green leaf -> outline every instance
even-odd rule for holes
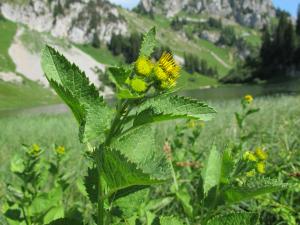
[[[145,173],[156,179],[163,179],[170,178],[170,166],[166,158],[163,148],[165,141],[164,137],[162,137],[154,126],[150,125],[146,125],[131,129],[125,133],[121,136],[112,140],[111,146],[119,151],[123,155],[132,163],[136,164],[138,169],[142,170]]]
[[[143,204],[147,201],[148,197],[149,190],[147,189],[143,189],[145,190],[138,191],[123,198],[119,198],[118,200],[114,202],[114,205],[119,207],[118,208],[122,211],[122,217],[123,219],[127,219],[135,215],[143,208]]]
[[[180,221],[181,220],[177,218],[172,216],[166,216],[164,217],[160,217],[160,225],[182,225],[184,224]]]
[[[85,189],[91,202],[94,203],[98,202],[97,201],[98,191],[98,173],[97,168],[93,167],[88,169],[88,173],[87,176],[84,177],[84,181]]]
[[[24,171],[25,167],[24,162],[22,158],[19,154],[15,154],[17,155],[14,155],[12,159],[10,164],[10,168],[11,172],[16,173],[22,173]]]
[[[142,56],[150,57],[153,52],[156,45],[156,40],[155,35],[156,37],[156,30],[154,26],[149,32],[144,35],[139,55]]]
[[[257,196],[282,190],[283,189],[287,188],[288,185],[279,181],[275,179],[261,178],[254,178],[241,186],[231,186],[224,191],[225,201],[228,203],[234,203],[242,201],[251,199]]]
[[[77,221],[72,219],[66,218],[62,218],[64,219],[58,219],[46,225],[83,225],[83,223]]]
[[[129,79],[129,77],[132,72],[132,68],[116,67],[113,67],[109,68],[109,77],[112,82],[116,85],[117,89],[117,97],[121,99],[131,99],[140,98],[144,96],[137,93],[131,92],[131,90],[127,88],[126,81],[128,77]]]
[[[228,149],[226,149],[223,154],[222,156],[222,160],[221,177],[221,182],[225,184],[228,184],[230,180],[232,172],[233,172],[234,168],[234,160],[231,155],[231,151]]]
[[[50,222],[64,217],[64,209],[62,205],[59,206],[55,207],[54,207],[50,209],[44,217],[43,222],[44,220],[44,224],[46,224],[50,223]]]
[[[21,211],[18,209],[9,209],[4,213],[5,217],[6,217],[10,219],[18,221],[22,221],[21,215]]]
[[[204,184],[203,185],[204,190],[204,194],[207,194],[209,190],[215,186],[218,186],[220,182],[222,165],[222,157],[220,152],[218,150],[217,152],[216,146],[213,146],[211,150],[206,164],[204,169],[203,176],[202,174]]]
[[[80,126],[80,136],[82,142],[92,141],[92,140],[96,139],[100,142],[104,140],[105,136],[105,132],[109,129],[110,123],[113,115],[111,110],[105,103],[93,84],[90,84],[89,80],[81,70],[75,65],[67,61],[65,57],[61,55],[51,47],[47,46],[42,53],[42,67],[50,84],[71,109]]]
[[[193,208],[190,203],[191,199],[190,195],[189,194],[187,189],[185,188],[180,189],[177,193],[176,191],[176,196],[177,198],[180,202],[182,206],[185,213],[186,214],[191,218],[193,218]]]
[[[155,97],[148,100],[139,107],[137,111],[137,116],[134,122],[134,125],[141,125],[141,124],[157,122],[182,118],[194,119],[206,121],[211,119],[216,112],[213,108],[209,107],[208,105],[197,100],[184,97],[165,95],[161,95]]]
[[[109,70],[109,79],[115,84],[117,88],[121,89],[125,88],[126,81],[130,76],[131,72],[132,74],[132,69],[127,69],[123,67],[110,67]]]
[[[153,126],[148,125],[132,129],[128,131],[120,137],[116,137],[112,139],[111,148],[107,148],[102,151],[101,157],[103,176],[110,190],[109,194],[131,187],[137,190],[135,186],[142,186],[160,183],[170,178],[170,166],[166,159],[165,153],[163,151],[164,140],[159,136]]]
[[[39,194],[33,201],[30,207],[30,210],[31,214],[37,216],[37,215],[45,213],[51,209],[51,208],[61,206],[62,204],[62,196],[63,194],[61,186],[51,190],[50,192],[44,193]]]
[[[254,225],[258,223],[258,215],[253,213],[249,213],[244,212],[240,213],[232,213],[230,214],[217,216],[211,219],[207,222],[207,225]]]
[[[123,155],[117,150],[113,149],[105,149],[101,155],[101,168],[103,172],[103,177],[109,189],[108,195],[110,196],[115,193],[122,190],[126,190],[126,193],[121,194],[124,196],[135,191],[140,190],[138,187],[136,190],[136,186],[142,186],[160,183],[163,182],[150,177],[150,175],[145,173],[140,169],[137,168],[137,165],[131,162]]]

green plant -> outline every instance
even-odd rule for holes
[[[155,46],[155,29],[151,29],[144,37],[137,62],[128,67],[116,67],[110,69],[111,77],[117,88],[118,101],[115,109],[110,108],[99,95],[94,86],[89,84],[88,80],[85,76],[75,65],[71,65],[66,59],[49,46],[44,49],[42,59],[42,65],[45,73],[51,85],[71,109],[80,126],[79,133],[80,140],[88,145],[88,155],[91,160],[92,164],[86,184],[90,199],[98,205],[97,224],[111,224],[111,207],[116,200],[122,197],[153,184],[159,184],[169,179],[172,175],[172,168],[163,151],[163,141],[156,137],[155,128],[152,124],[156,122],[185,118],[190,118],[206,120],[211,118],[215,111],[207,105],[192,99],[174,96],[168,91],[170,87],[174,86],[179,74],[179,68],[170,54],[163,54],[158,63],[153,64],[149,58]]]
[[[69,186],[60,173],[60,165],[65,153],[65,148],[62,146],[56,146],[53,157],[49,160],[45,160],[42,156],[45,151],[41,149],[39,145],[34,144],[31,146],[24,146],[24,151],[18,154],[15,154],[11,162],[10,169],[14,175],[13,180],[6,183],[7,191],[7,195],[5,196],[6,202],[3,207],[5,212],[5,216],[9,224],[22,224],[26,225],[37,224],[47,224],[53,220],[63,217],[65,210],[62,203],[63,201],[63,191]],[[49,181],[53,179],[53,183]]]
[[[248,202],[260,195],[284,189],[288,186],[279,180],[266,177],[264,167],[260,166],[267,159],[265,149],[258,149],[254,152],[245,151],[251,136],[246,125],[246,118],[255,111],[251,104],[253,99],[249,96],[242,100],[243,111],[236,116],[240,130],[237,143],[223,147],[218,152],[216,145],[212,145],[208,156],[205,151],[199,152],[198,141],[205,131],[204,121],[210,120],[216,112],[213,108],[196,100],[174,95],[174,88],[179,76],[179,67],[170,53],[164,53],[156,63],[150,59],[155,46],[155,29],[151,29],[144,37],[138,58],[132,65],[109,68],[109,77],[116,87],[116,101],[114,107],[110,107],[99,94],[83,73],[52,48],[47,46],[42,53],[42,66],[50,84],[70,108],[79,124],[79,140],[88,147],[83,153],[88,167],[87,176],[76,183],[81,194],[90,200],[81,204],[82,199],[77,200],[74,207],[79,208],[75,213],[66,208],[66,187],[73,188],[74,182],[69,182],[66,178],[75,179],[73,174],[66,176],[61,176],[62,161],[60,156],[64,151],[63,147],[56,146],[55,160],[46,161],[40,159],[41,151],[37,146],[29,147],[27,153],[31,158],[25,156],[12,160],[13,170],[25,175],[21,185],[23,192],[37,188],[30,197],[6,202],[7,210],[18,210],[18,218],[23,220],[21,224],[92,224],[129,225],[145,224],[149,225],[186,224],[202,224],[206,225],[223,224],[233,225],[238,224],[252,225],[257,223],[261,209],[249,207]],[[165,121],[172,121],[176,119],[188,119],[184,126],[177,126],[174,137],[169,133],[165,136],[154,124]],[[88,219],[82,214],[87,213],[82,208],[88,208]],[[51,178],[49,183],[47,172],[50,167]],[[18,183],[7,186],[18,187]],[[46,186],[39,184],[41,179]],[[19,163],[20,159],[27,164]],[[50,189],[57,190],[54,194]],[[35,205],[36,211],[31,209]]]

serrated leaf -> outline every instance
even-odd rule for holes
[[[142,56],[150,57],[153,52],[156,45],[156,40],[155,35],[156,37],[156,30],[154,26],[149,32],[144,35],[139,55]]]
[[[197,100],[184,97],[165,95],[161,95],[155,97],[148,100],[139,107],[137,111],[137,116],[134,122],[135,126],[143,124],[175,119],[182,118],[194,119],[206,121],[211,119],[216,112],[213,108],[209,107],[208,105]]]
[[[71,109],[80,126],[80,133],[81,141],[84,142],[91,141],[96,139],[100,142],[104,140],[106,131],[108,130],[112,117],[112,111],[105,103],[93,84],[90,84],[89,80],[81,70],[75,65],[67,61],[65,57],[61,55],[51,47],[47,46],[42,53],[42,67],[50,84]]]
[[[144,173],[141,169],[138,169],[136,164],[131,162],[123,155],[117,150],[113,149],[107,149],[102,152],[101,157],[101,169],[103,173],[103,177],[109,189],[108,196],[114,194],[114,198],[118,198],[117,193],[122,190],[126,190],[126,193],[122,193],[122,197],[135,191],[140,190],[139,186],[148,186],[154,184],[161,183],[162,181],[153,178],[148,174]]]
[[[110,67],[109,70],[109,77],[111,81],[115,84],[117,88],[122,89],[123,89],[126,83],[126,81],[129,77],[132,71],[132,70],[121,67]]]
[[[283,189],[287,188],[287,184],[283,183],[282,182],[275,179],[263,178],[254,178],[241,186],[231,186],[224,191],[225,201],[228,203],[234,203],[242,201],[251,199],[257,196],[282,190]]]
[[[120,198],[114,202],[114,205],[118,207],[122,212],[122,217],[123,219],[127,219],[137,214],[137,212],[139,212],[143,206],[143,205],[147,200],[149,191],[148,189],[144,189],[131,194],[123,198]]]
[[[147,125],[149,126],[142,126],[128,131],[120,137],[112,139],[111,148],[107,148],[101,151],[101,164],[104,178],[109,188],[109,194],[115,193],[121,190],[127,189],[128,193],[138,190],[139,185],[143,187],[148,185],[160,183],[170,178],[170,167],[163,150],[163,146],[164,142],[161,138],[157,138],[157,134],[153,126]]]
[[[60,206],[61,204],[62,206],[62,198],[63,192],[60,186],[56,188],[51,190],[50,192],[44,193],[39,194],[33,201],[30,207],[30,211],[32,215],[38,215],[42,213],[44,213],[50,210],[51,208]]]
[[[249,213],[243,212],[241,213],[232,213],[230,214],[217,216],[211,219],[207,222],[207,225],[253,225],[257,224],[258,220],[258,215],[253,213]]]
[[[120,99],[131,99],[140,98],[144,96],[137,93],[131,92],[126,85],[126,79],[129,78],[130,74],[132,73],[132,69],[130,69],[122,67],[112,67],[110,68],[109,69],[109,77],[112,82],[116,85],[117,89],[117,97]]]
[[[45,224],[51,223],[50,222],[64,217],[64,209],[62,205],[59,206],[55,207],[54,207],[50,209],[44,217],[43,219],[44,223]]]
[[[98,191],[98,175],[97,168],[93,167],[95,168],[90,168],[89,167],[87,176],[84,177],[84,181],[85,189],[91,202],[94,203],[98,202],[97,201]]]
[[[142,170],[144,173],[149,174],[156,179],[165,179],[170,177],[170,166],[166,159],[166,156],[163,150],[164,142],[164,138],[159,135],[154,126],[148,124],[140,127],[134,128],[126,132],[121,136],[112,140],[111,146],[116,149],[132,163],[136,164],[138,168]]]
[[[164,217],[160,217],[160,225],[183,225],[183,222],[179,221],[181,220],[177,218],[172,216],[166,216]]]
[[[222,157],[221,177],[221,182],[225,184],[228,184],[230,179],[230,177],[233,171],[234,167],[234,160],[231,155],[231,153],[229,149],[226,149],[223,154]]]
[[[219,185],[221,176],[222,162],[222,157],[220,152],[218,150],[217,152],[216,146],[213,146],[211,150],[202,175],[203,179],[203,184],[204,194],[207,194],[210,189],[214,187]]]

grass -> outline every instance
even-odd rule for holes
[[[0,112],[4,110],[12,110],[25,108],[43,105],[47,105],[52,104],[59,103],[61,102],[56,95],[53,94],[50,89],[47,89],[32,81],[24,80],[23,84],[17,84],[6,82],[0,81]]]
[[[218,83],[216,79],[205,76],[197,73],[191,74],[183,70],[182,69],[182,73],[178,81],[178,88],[181,88],[185,90],[192,89],[194,89],[207,86],[213,86],[218,85]]]
[[[15,71],[15,66],[13,62],[8,53],[9,48],[12,42],[15,35],[17,29],[17,25],[14,23],[0,18],[0,29],[1,33],[0,38],[0,71]]]
[[[78,47],[78,48],[92,57],[97,61],[103,64],[110,65],[118,65],[124,61],[122,57],[118,56],[117,57],[113,55],[112,54],[106,47],[96,48],[90,45],[78,45],[77,43],[76,47]]]
[[[5,132],[1,133],[0,140],[0,167],[6,166],[12,154],[20,149],[22,144],[28,144],[37,143],[49,149],[55,143],[65,145],[74,152],[82,151],[84,147],[78,142],[77,134],[78,128],[76,122],[70,114],[63,114],[61,115],[41,115],[37,116],[23,115],[16,117],[0,117],[0,129]],[[289,151],[300,154],[300,122],[299,118],[300,112],[299,104],[300,100],[300,96],[280,96],[278,97],[262,97],[255,99],[253,107],[261,107],[260,112],[252,116],[248,127],[256,131],[255,138],[251,138],[250,146],[264,145],[270,152],[283,151]],[[240,111],[240,99],[234,100],[208,102],[219,112],[213,121],[207,122],[203,131],[201,137],[198,141],[199,151],[206,151],[212,143],[216,142],[222,148],[232,141],[232,137],[236,137],[237,126],[235,122],[234,112]],[[161,125],[170,129],[166,132],[172,135],[174,127],[174,123]]]
[[[64,171],[70,174],[74,171],[81,171],[80,176],[86,169],[87,165],[82,153],[85,151],[85,146],[79,143],[78,138],[78,126],[74,118],[69,114],[61,115],[41,115],[37,116],[25,115],[21,115],[17,117],[0,117],[0,129],[3,131],[0,136],[0,196],[3,186],[3,179],[11,179],[9,171],[10,161],[13,155],[22,150],[22,144],[30,145],[34,143],[39,144],[46,153],[53,151],[54,145],[65,145],[68,156],[68,160],[64,162]],[[297,161],[299,166],[300,148],[300,122],[299,118],[300,112],[299,104],[300,100],[300,96],[280,96],[278,97],[263,97],[255,99],[253,107],[260,107],[261,109],[259,113],[252,115],[246,124],[246,128],[256,132],[254,135],[247,143],[246,147],[250,150],[258,146],[264,146],[270,156],[266,167],[267,173],[278,173],[277,169],[282,174],[287,174],[298,171],[299,167],[294,167],[294,162]],[[214,120],[206,123],[196,144],[196,149],[198,149],[199,155],[206,154],[214,143],[216,144],[219,150],[223,150],[229,145],[235,142],[238,138],[237,126],[235,120],[234,112],[241,110],[239,99],[225,101],[215,101],[208,103],[215,108],[218,112]],[[299,214],[297,202],[299,195],[295,190],[293,200],[287,204],[284,198],[285,192],[278,193],[280,201],[277,205],[268,207],[279,217],[285,216],[278,204],[281,208],[285,204],[292,209],[294,215],[299,219]],[[183,123],[182,121],[161,124],[159,131],[164,136],[172,138],[175,132],[174,125]],[[78,201],[79,196],[74,196],[73,201]]]

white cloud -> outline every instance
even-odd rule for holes
[[[130,9],[134,7],[138,4],[139,0],[108,0],[111,2],[122,6],[126,8],[129,8]]]

